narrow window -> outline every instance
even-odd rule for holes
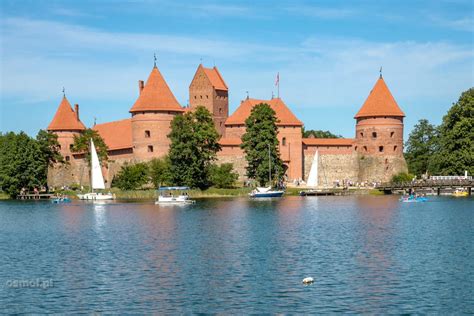
[[[66,161],[70,161],[70,156],[66,156],[65,159],[66,157]]]
[[[364,133],[362,132],[360,132],[360,136],[363,137],[364,135]]]
[[[222,122],[219,122],[221,128],[222,125]]]
[[[366,153],[367,151],[367,146],[364,146],[363,148]]]
[[[385,164],[388,164],[388,158],[385,159]]]
[[[372,132],[372,136],[373,138],[377,138],[377,133],[376,132]]]
[[[383,146],[379,146],[379,152],[383,152],[384,151],[384,147]]]
[[[150,145],[148,147],[148,152],[153,152],[153,147],[154,146]]]
[[[200,98],[202,99],[203,98],[201,94]]]
[[[282,146],[286,146],[286,139],[284,136],[282,139]]]
[[[220,106],[219,108],[219,114],[223,113],[222,112],[222,108]]]
[[[393,131],[390,133],[390,137],[393,137],[394,136],[394,132]]]
[[[61,150],[61,145],[58,145],[58,149]]]
[[[395,145],[393,150],[396,151],[397,150],[397,146]]]
[[[194,98],[197,99],[197,96],[195,94]]]
[[[358,147],[359,146],[355,146],[355,151],[357,151]]]
[[[150,134],[151,135],[149,130],[145,130],[145,138],[150,138]]]
[[[206,96],[207,100],[209,98],[207,94]]]
[[[70,144],[69,147],[70,150],[72,150],[73,146],[73,144]]]

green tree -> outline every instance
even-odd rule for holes
[[[17,134],[10,132],[5,134],[0,134],[0,188],[12,197],[17,196],[22,188],[29,189],[38,188],[46,184],[47,176],[47,169],[48,161],[39,144],[36,140],[30,137],[23,132]]]
[[[171,183],[170,162],[168,156],[163,158],[155,158],[149,162],[149,167],[150,177],[152,182],[155,187],[166,185]]]
[[[399,173],[393,176],[391,181],[394,183],[408,182],[412,181],[415,176],[413,174],[407,173],[402,173],[404,172],[400,173]]]
[[[58,136],[54,133],[44,130],[40,130],[37,135],[36,138],[41,151],[42,151],[42,156],[47,160],[50,165],[60,162],[64,162],[64,158],[62,156],[60,152],[60,146],[58,140]]]
[[[418,176],[424,174],[429,171],[429,163],[431,158],[437,149],[437,141],[438,139],[437,130],[435,126],[429,123],[429,121],[425,119],[421,119],[414,127],[405,145],[406,151],[405,156],[410,172]]]
[[[302,133],[304,138],[308,138],[312,136],[312,137],[319,138],[343,138],[341,137],[343,136],[334,134],[329,131],[315,130],[305,130],[304,126],[302,129]]]
[[[118,173],[114,178],[112,182],[112,186],[120,188],[122,190],[134,190],[139,189],[149,182],[149,169],[147,163],[138,163],[133,165],[129,164],[123,165]]]
[[[171,123],[171,131],[168,136],[171,141],[169,153],[171,178],[172,184],[181,185],[186,185],[191,187],[206,188],[209,186],[209,172],[212,161],[216,160],[216,154],[220,147],[218,142],[219,136],[215,128],[211,113],[204,107],[198,106],[195,111],[176,116]]]
[[[107,146],[104,141],[100,135],[96,130],[91,129],[87,129],[78,136],[76,134],[74,137],[74,141],[73,146],[71,150],[76,153],[85,153],[86,158],[90,165],[91,156],[90,151],[90,139],[92,139],[96,148],[97,153],[100,161],[103,165],[108,159]]]
[[[246,132],[242,137],[242,141],[241,148],[246,152],[247,168],[247,177],[254,179],[262,186],[269,181],[270,174],[269,163],[271,159],[271,171],[272,181],[280,179],[283,174],[283,164],[280,158],[277,135],[278,133],[276,113],[268,104],[262,103],[254,106],[249,117],[245,120]]]
[[[231,188],[235,187],[235,184],[238,178],[238,173],[234,172],[232,163],[225,163],[220,165],[212,165],[210,173],[210,178],[212,185],[218,188]]]
[[[471,176],[474,172],[474,87],[462,93],[457,103],[454,104],[443,118],[442,123],[439,128],[439,136],[438,149],[430,161],[430,169],[439,174],[444,175],[458,175],[463,174],[466,169]]]

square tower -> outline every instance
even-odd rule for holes
[[[225,122],[228,116],[228,88],[220,73],[216,67],[210,68],[205,68],[200,64],[189,87],[189,104],[192,111],[199,106],[203,106],[208,109],[212,115],[216,129],[221,137],[224,133],[225,129]]]

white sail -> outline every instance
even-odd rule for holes
[[[307,185],[309,187],[316,187],[319,185],[318,180],[318,171],[319,155],[319,151],[316,151],[316,152],[313,159],[310,171],[308,178]]]
[[[105,189],[104,179],[102,173],[101,167],[96,150],[96,149],[92,140],[91,138],[91,185],[92,189]]]

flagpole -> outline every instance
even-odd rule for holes
[[[277,91],[278,96],[278,100],[280,97],[280,92],[279,94],[280,90],[280,85],[279,76],[279,72],[278,75],[278,88],[277,86],[278,90],[278,93]]]

